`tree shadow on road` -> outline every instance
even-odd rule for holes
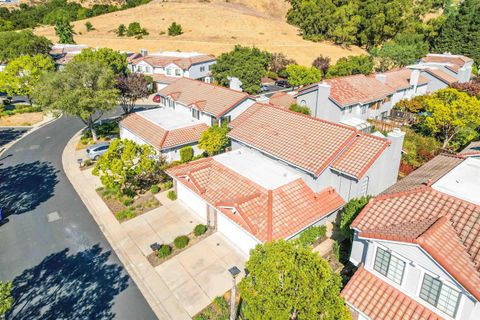
[[[47,200],[54,195],[54,190],[55,186],[58,182],[57,176],[58,170],[53,167],[49,162],[37,162],[20,164],[3,168],[0,168],[0,206],[3,211],[3,218],[13,214],[20,214],[34,209],[39,205]]]
[[[25,133],[29,130],[27,129],[4,129],[0,130],[0,148],[9,143],[19,138]]]
[[[110,251],[105,251],[97,244],[83,251],[72,254],[66,249],[48,256],[38,265],[25,271],[13,280],[13,294],[14,302],[12,308],[7,315],[7,319],[15,320],[32,319],[113,319],[115,315],[111,310],[115,296],[128,287],[128,277],[120,265],[108,263],[108,259],[111,253]]]

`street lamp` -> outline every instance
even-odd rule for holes
[[[235,266],[231,267],[233,268],[228,269],[229,273],[231,274],[233,283],[231,293],[230,313],[230,320],[235,320],[235,312],[236,292],[236,278],[240,273],[241,271]]]

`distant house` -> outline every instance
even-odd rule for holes
[[[202,133],[212,125],[231,121],[255,102],[248,94],[231,90],[226,88],[187,78],[181,78],[160,90],[158,94],[161,96],[160,108],[134,113],[128,116],[120,122],[120,138],[133,140],[139,143],[148,143],[158,150],[161,154],[165,156],[167,161],[172,161],[180,159],[179,149],[185,146],[193,146],[195,154],[200,154],[197,145]]]
[[[338,211],[349,199],[369,194],[375,195],[392,185],[396,181],[404,133],[394,132],[386,139],[360,133],[353,128],[325,121],[266,104],[256,103],[230,123],[231,130],[229,136],[232,142],[232,151],[209,158],[191,162],[168,170],[168,174],[173,178],[177,196],[207,223],[221,232],[247,254],[256,244],[276,239],[292,239],[311,225],[320,225],[335,218]]]
[[[212,55],[208,55],[195,52],[162,52],[150,54],[145,50],[140,53],[127,53],[128,68],[131,72],[140,73],[151,76],[157,84],[157,89],[160,90],[180,77],[184,77],[199,80],[208,83],[212,82],[210,70],[210,66],[216,62],[216,58]]]
[[[86,45],[68,44],[56,44],[53,45],[49,54],[54,61],[56,69],[59,70],[63,69],[67,63],[71,61],[76,55],[80,54],[83,49],[87,49],[90,48]]]
[[[360,319],[462,319],[469,320],[480,319],[480,187],[480,152],[474,157],[468,157],[468,154],[450,155],[439,155],[417,170],[388,189],[381,195],[371,200],[350,226],[355,232],[350,261],[360,267],[341,293],[353,312]]]
[[[269,99],[268,103],[277,106],[281,107],[288,110],[291,105],[297,103],[297,102],[294,96],[294,93],[292,92],[289,93],[281,91],[282,92],[276,92],[269,97]]]

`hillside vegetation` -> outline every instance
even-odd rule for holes
[[[320,54],[331,57],[333,62],[344,56],[362,54],[363,50],[355,46],[345,47],[337,46],[330,42],[319,42],[315,43],[304,39],[300,36],[298,28],[287,23],[285,16],[290,6],[286,1],[274,0],[232,0],[228,1],[213,0],[209,1],[171,1],[167,2],[155,1],[138,7],[106,14],[88,19],[96,30],[86,33],[85,20],[73,22],[76,31],[75,42],[81,44],[86,44],[92,47],[108,47],[121,50],[138,51],[143,47],[151,52],[163,50],[199,51],[216,55],[229,51],[237,44],[248,46],[255,46],[271,52],[281,52],[301,64],[308,65]],[[114,31],[121,24],[127,25],[136,21],[150,33],[141,39],[117,37]],[[173,38],[167,35],[167,30],[172,22],[180,23],[184,33]],[[58,40],[52,27],[43,27],[36,30],[37,34],[46,36],[54,42]]]

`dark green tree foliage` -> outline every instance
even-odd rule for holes
[[[55,32],[59,39],[59,43],[62,44],[75,44],[73,37],[75,33],[73,29],[73,25],[70,24],[69,20],[64,19],[60,19],[56,21],[55,26]]]
[[[350,237],[352,233],[350,227],[351,224],[365,206],[368,202],[370,198],[363,197],[359,199],[353,199],[348,202],[340,212],[340,224],[339,226],[340,230],[345,237]]]
[[[122,75],[126,74],[127,70],[128,63],[126,59],[126,54],[117,51],[109,48],[101,48],[97,50],[89,49],[83,49],[80,54],[75,56],[73,60],[93,63],[91,62],[98,62],[112,69],[113,72],[117,75]]]
[[[182,27],[181,25],[176,23],[177,22],[172,22],[168,29],[168,35],[171,36],[177,36],[182,34],[183,32]]]
[[[232,51],[221,54],[217,59],[217,63],[211,66],[211,70],[213,75],[220,85],[227,87],[229,86],[229,82],[228,77],[238,77],[242,83],[242,90],[251,94],[260,92],[260,79],[266,74],[271,58],[271,54],[254,47],[244,47],[237,44]]]
[[[361,55],[359,56],[352,56],[344,57],[339,59],[336,64],[330,67],[327,73],[327,78],[345,76],[357,74],[369,74],[373,72],[374,64],[373,57],[365,55]]]
[[[13,31],[9,32],[0,32],[0,61],[7,62],[23,55],[29,55],[33,56],[39,54],[48,54],[52,45],[51,41],[44,37],[35,35],[29,30],[16,32]]]
[[[461,3],[457,12],[454,12],[448,16],[445,23],[441,29],[438,38],[435,39],[434,44],[435,50],[438,52],[450,52],[454,54],[462,54],[474,59],[478,64],[480,60],[480,0],[466,0]]]

